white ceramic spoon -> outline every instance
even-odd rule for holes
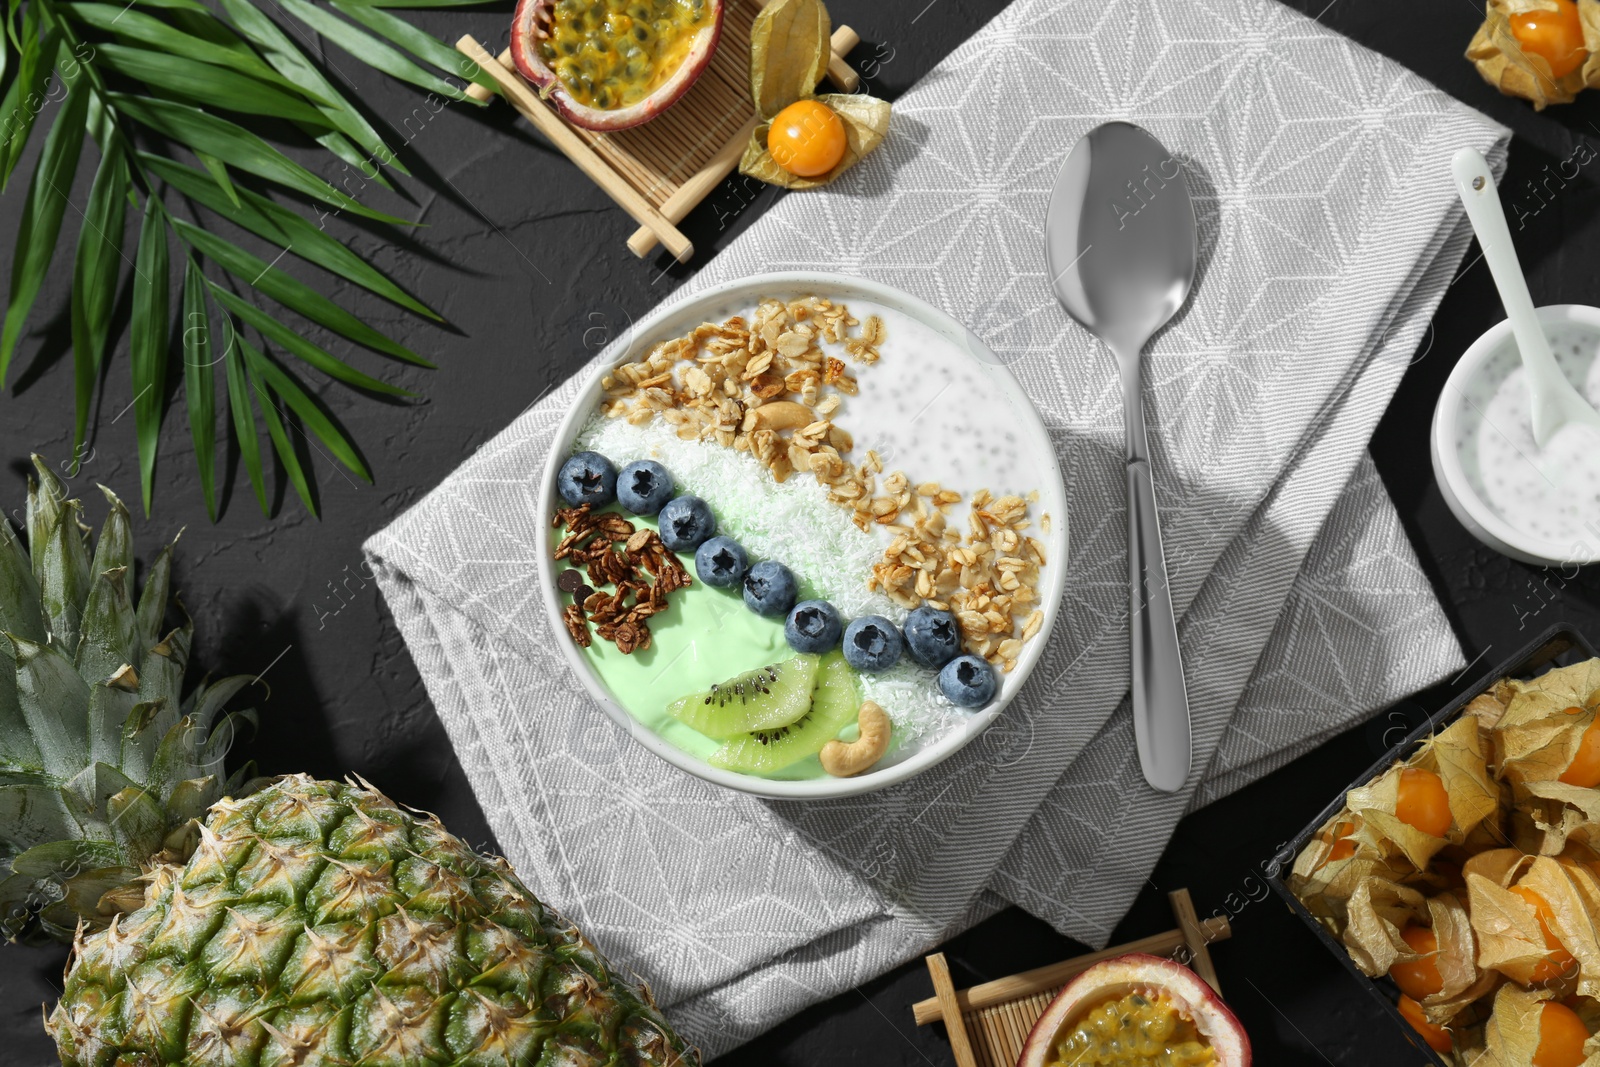
[[[1569,423],[1581,423],[1600,431],[1600,415],[1559,368],[1538,318],[1511,236],[1495,182],[1486,161],[1478,151],[1465,147],[1456,153],[1452,166],[1455,183],[1507,313],[1520,352],[1531,400],[1532,428],[1535,440],[1542,449],[1559,428]]]

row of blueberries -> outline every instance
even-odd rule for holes
[[[841,646],[846,661],[859,672],[880,672],[895,666],[905,650],[920,665],[938,672],[939,690],[958,707],[980,707],[992,700],[998,684],[993,669],[982,657],[960,653],[959,625],[953,614],[924,605],[910,612],[903,630],[886,617],[871,614],[845,623],[837,609],[826,600],[798,601],[796,576],[781,562],[765,560],[751,564],[745,549],[733,539],[716,533],[716,522],[705,500],[689,494],[674,496],[675,482],[662,464],[649,460],[631,462],[618,471],[606,457],[589,450],[572,455],[558,471],[557,491],[566,503],[601,508],[615,501],[636,515],[656,515],[661,541],[674,552],[693,553],[696,573],[707,585],[722,588],[740,587],[745,605],[762,616],[785,617],[784,638],[797,652],[819,654]]]

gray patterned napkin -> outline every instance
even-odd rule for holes
[[[1208,0],[1184,5],[1018,0],[900,100],[886,146],[830,189],[786,197],[671,299],[719,281],[769,270],[820,268],[860,274],[903,288],[966,321],[1008,364],[1049,425],[1069,491],[1068,599],[1036,671],[1000,720],[958,755],[908,783],[869,796],[824,803],[768,802],[707,786],[652,757],[591,706],[560,656],[537,594],[535,479],[582,375],[527,412],[367,546],[386,596],[498,839],[533,890],[578,921],[615,961],[648,979],[677,1022],[712,1054],[730,1048],[806,1005],[859,984],[933,945],[1010,899],[1090,944],[1103,944],[1186,810],[1240,786],[1403,694],[1459,669],[1460,653],[1364,449],[1461,258],[1467,239],[1449,177],[1449,156],[1468,144],[1503,165],[1507,132],[1391,63],[1269,0]],[[1041,227],[1052,178],[1076,137],[1112,117],[1146,125],[1185,161],[1200,220],[1204,271],[1190,306],[1151,349],[1148,404],[1170,570],[1193,706],[1196,757],[1188,788],[1173,797],[1151,792],[1140,778],[1128,717],[1124,493],[1119,400],[1111,358],[1057,308],[1044,276]]]

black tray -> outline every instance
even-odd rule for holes
[[[1596,657],[1595,648],[1583,635],[1565,624],[1556,624],[1507,660],[1487,671],[1439,711],[1435,713],[1360,774],[1276,855],[1267,882],[1326,948],[1337,957],[1351,976],[1365,987],[1411,1043],[1436,1067],[1451,1067],[1441,1055],[1430,1048],[1399,1013],[1397,1005],[1399,990],[1389,978],[1371,979],[1354,965],[1343,945],[1335,940],[1288,889],[1285,879],[1300,852],[1319,829],[1343,807],[1348,790],[1368,783],[1410,752],[1417,743],[1456,719],[1466,705],[1502,677],[1530,678],[1553,666],[1562,666]]]

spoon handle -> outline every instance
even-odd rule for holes
[[[1560,422],[1565,392],[1572,388],[1555,359],[1538,317],[1512,239],[1494,178],[1481,153],[1465,147],[1454,155],[1452,170],[1458,192],[1474,230],[1513,329],[1530,389],[1534,437],[1542,446]]]
[[[1143,773],[1150,786],[1165,792],[1179,791],[1188,777],[1191,760],[1191,731],[1186,689],[1161,536],[1144,417],[1140,352],[1118,356],[1122,365],[1126,427],[1131,663],[1131,700],[1137,747]]]

